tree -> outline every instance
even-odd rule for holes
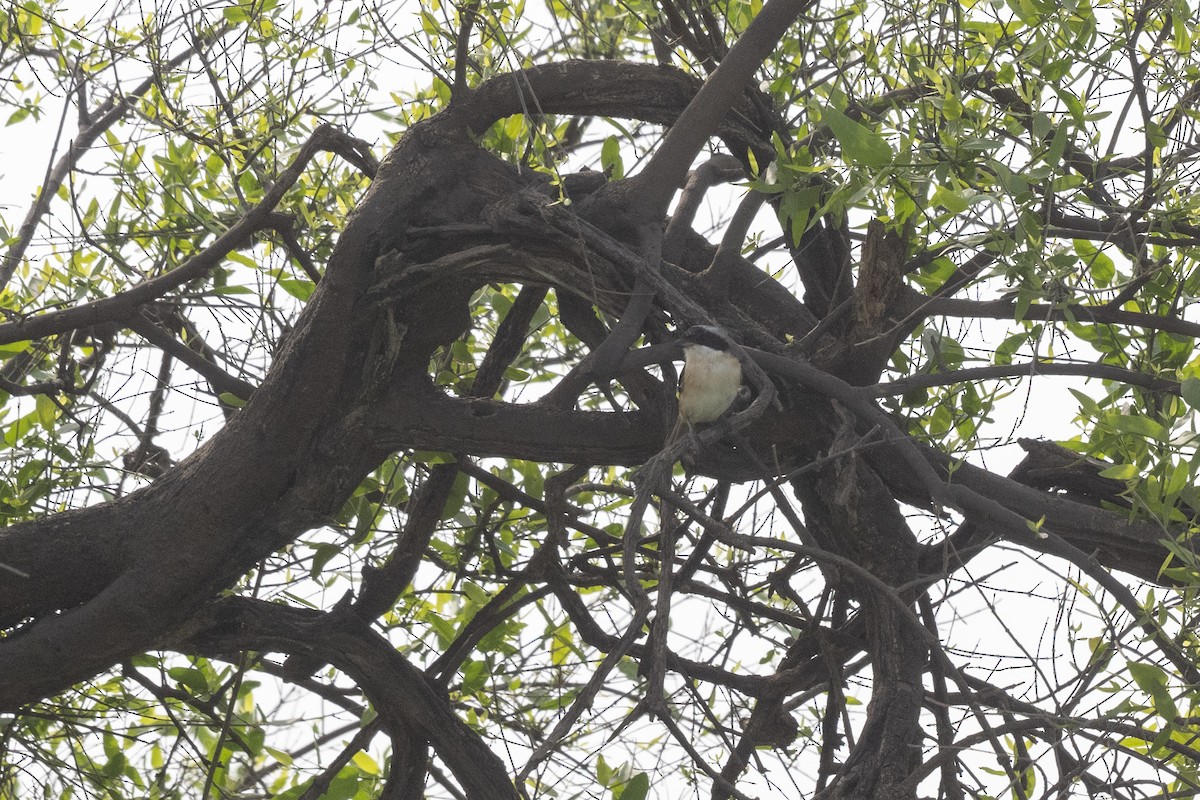
[[[1200,405],[1196,172],[1200,62],[1193,47],[1196,12],[1185,2],[816,4],[802,0],[519,4],[193,4],[146,14],[135,5],[83,20],[31,0],[0,16],[7,134],[54,132],[7,155],[52,154],[29,198],[5,197],[0,336],[3,462],[0,556],[0,779],[5,796],[271,797],[945,797],[1188,797],[1200,789],[1197,703],[1196,406]],[[675,415],[676,336],[692,324],[721,325],[742,362],[746,389],[727,417],[663,447]],[[1028,430],[1054,408],[1070,425],[1033,439]]]

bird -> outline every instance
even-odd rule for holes
[[[707,325],[696,325],[688,329],[679,341],[684,351],[684,368],[681,375],[677,422],[666,441],[666,446],[675,443],[685,430],[691,431],[696,424],[713,422],[722,416],[737,396],[742,383],[742,373],[739,361],[730,350],[730,341],[726,333],[719,327]]]

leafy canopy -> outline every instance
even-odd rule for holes
[[[522,2],[109,4],[96,14],[29,0],[0,13],[0,98],[8,188],[0,213],[0,591],[0,797],[419,797],[877,796],[1184,796],[1197,791],[1195,590],[1198,357],[1197,12],[1189,3],[1081,2]],[[717,321],[745,348],[748,393],[731,418],[660,454],[673,414],[673,332]]]

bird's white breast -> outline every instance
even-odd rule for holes
[[[718,419],[732,403],[741,385],[741,368],[736,358],[728,352],[716,350],[702,345],[692,345],[685,349],[685,365],[679,411],[681,416],[690,423],[707,423]]]

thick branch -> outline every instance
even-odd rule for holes
[[[503,762],[485,746],[479,734],[453,714],[447,695],[407,660],[385,639],[344,608],[327,613],[291,608],[250,599],[229,597],[212,603],[187,626],[186,638],[173,646],[186,651],[213,654],[245,650],[312,654],[330,662],[353,678],[391,729],[410,729],[430,742],[472,800],[514,800],[518,797]]]
[[[1138,312],[1125,311],[1104,306],[1070,304],[1062,307],[1043,304],[1030,304],[1023,312],[1023,319],[1045,321],[1049,320],[1066,321],[1068,313],[1079,324],[1104,323],[1157,330],[1186,337],[1200,337],[1200,324],[1189,322],[1181,318]],[[918,311],[924,316],[943,316],[973,318],[991,318],[1005,320],[1014,320],[1018,311],[1016,305],[1005,300],[984,301],[941,297],[924,302]]]
[[[632,181],[635,213],[646,220],[659,220],[665,215],[668,204],[706,141],[716,133],[722,121],[745,91],[762,63],[773,51],[790,26],[810,4],[812,0],[769,0],[730,50],[670,131],[649,163]]]

